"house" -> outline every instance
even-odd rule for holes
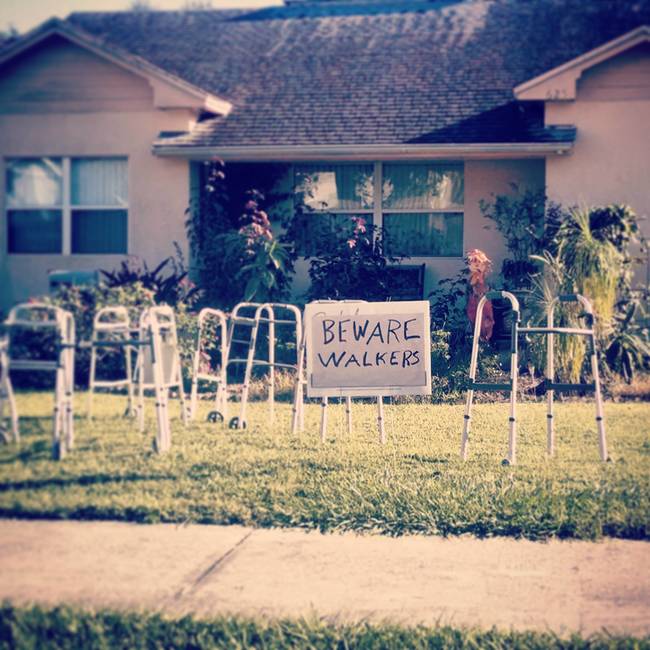
[[[65,20],[53,19],[0,49],[0,163],[3,169],[0,191],[0,309],[47,290],[48,270],[112,268],[128,254],[156,263],[172,252],[172,241],[185,242],[184,211],[200,184],[195,181],[202,161],[217,156],[230,165],[255,163],[284,164],[288,189],[308,183],[315,221],[324,202],[333,214],[362,216],[387,230],[411,264],[425,264],[425,294],[462,265],[463,252],[476,246],[486,251],[498,267],[506,252],[500,233],[487,229],[478,201],[519,187],[546,188],[551,197],[567,204],[627,202],[641,215],[650,213],[650,0],[585,2],[581,0],[287,0],[284,6],[257,10],[160,12],[74,13]],[[295,292],[305,289],[307,263],[299,262]]]

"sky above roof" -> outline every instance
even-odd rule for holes
[[[131,0],[0,0],[0,30],[5,30],[12,26],[22,33],[34,27],[53,16],[65,17],[72,12],[85,11],[117,11],[126,9],[131,5]],[[211,0],[211,6],[216,9],[237,9],[254,8],[282,4],[282,0]],[[181,9],[187,4],[188,0],[150,0],[149,4],[155,9],[168,10]]]

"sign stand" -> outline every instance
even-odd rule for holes
[[[377,399],[378,411],[377,423],[378,421],[379,440],[381,444],[386,444],[386,435],[384,423],[383,397],[378,395]]]
[[[320,438],[323,443],[327,435],[327,406],[331,397],[345,398],[345,409],[348,435],[352,430],[352,418],[351,401],[353,397],[377,397],[377,427],[380,444],[386,444],[386,435],[383,397],[393,395],[431,395],[429,301],[414,301],[375,303],[360,301],[317,301],[308,304],[305,310],[305,337],[304,352],[307,369],[307,396],[321,398]],[[296,418],[294,413],[294,432]]]

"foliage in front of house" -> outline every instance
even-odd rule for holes
[[[188,209],[186,226],[198,283],[203,292],[203,301],[208,305],[229,309],[242,300],[261,302],[270,301],[281,302],[288,298],[295,254],[292,246],[275,232],[283,225],[282,218],[275,222],[275,231],[268,216],[272,207],[280,203],[285,197],[276,191],[277,182],[285,173],[285,165],[265,165],[227,166],[218,160],[203,163],[200,173],[201,193]]]
[[[402,258],[387,255],[384,250],[384,239],[382,233],[375,227],[366,223],[362,218],[350,217],[348,223],[332,234],[328,242],[310,261],[309,275],[311,282],[307,297],[309,301],[318,299],[384,301],[390,296],[392,275],[390,265],[400,262]]]
[[[548,304],[559,294],[580,293],[590,300],[597,316],[597,329],[601,356],[610,372],[631,381],[637,369],[647,369],[650,351],[643,307],[648,297],[644,291],[633,287],[633,272],[635,263],[639,262],[633,251],[646,248],[638,226],[638,218],[629,206],[619,205],[592,207],[583,206],[566,208],[546,200],[542,193],[516,191],[511,197],[494,197],[493,202],[480,202],[484,215],[495,223],[498,230],[504,235],[511,258],[504,261],[501,274],[504,289],[516,289],[524,308],[524,320],[536,325],[545,325]],[[580,337],[556,337],[557,366],[564,369],[565,378],[576,383],[586,371],[586,342]],[[522,361],[532,374],[542,375],[545,362],[545,343],[541,337],[534,337],[522,349]],[[558,324],[577,327],[581,324],[579,307],[569,305],[557,310]]]

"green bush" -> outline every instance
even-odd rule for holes
[[[399,262],[402,258],[385,255],[383,234],[376,227],[366,224],[363,219],[351,216],[349,222],[330,234],[311,261],[309,271],[311,285],[308,294],[309,301],[318,299],[384,301],[389,297],[391,290],[391,272],[390,265]]]
[[[281,204],[287,197],[276,189],[280,178],[286,173],[286,165],[241,164],[225,165],[221,160],[206,161],[200,168],[200,195],[187,209],[186,227],[193,257],[195,274],[206,305],[227,309],[244,300],[267,301],[282,301],[288,296],[295,257],[293,245],[277,234],[268,216],[271,212],[275,225],[282,226]]]

